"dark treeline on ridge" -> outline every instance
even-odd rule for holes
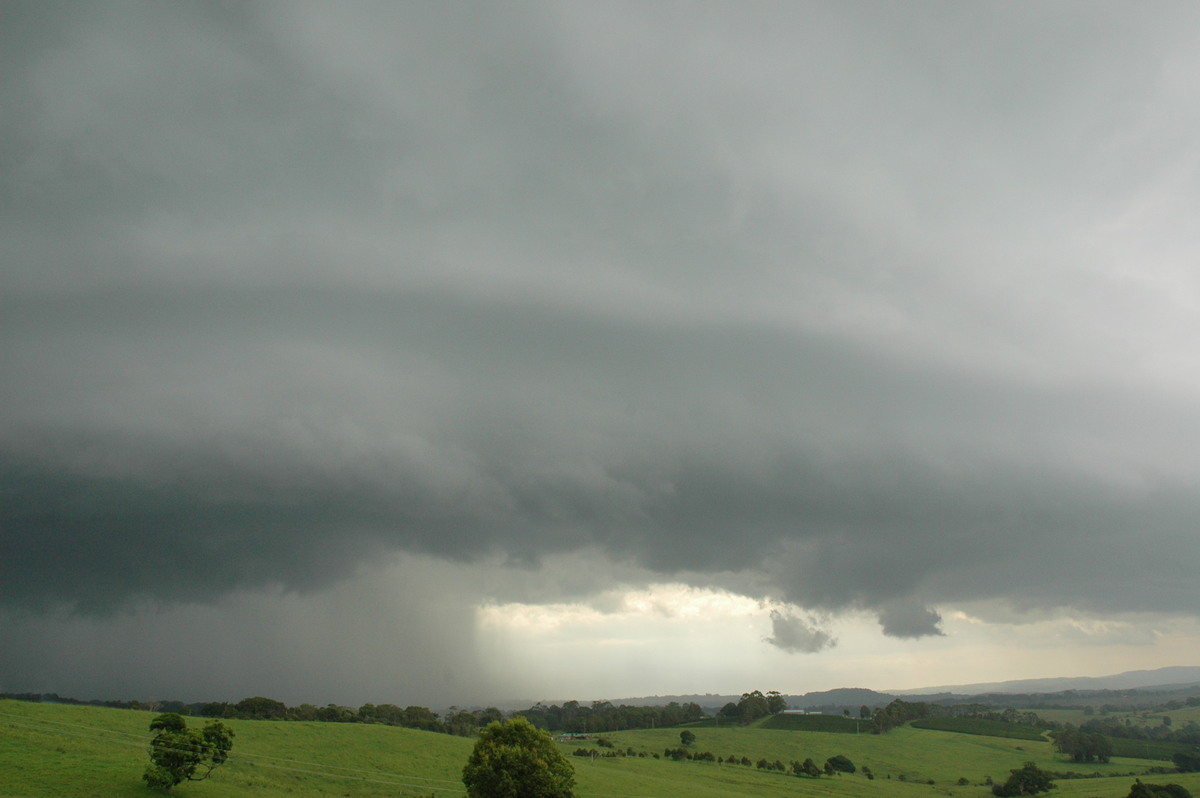
[[[536,726],[551,731],[570,733],[589,733],[672,726],[704,719],[707,713],[697,704],[693,702],[681,704],[673,701],[663,706],[644,706],[614,705],[607,701],[594,701],[589,706],[576,701],[567,701],[560,706],[556,705],[546,706],[539,703],[527,709],[518,710],[512,714],[523,716]]]
[[[96,706],[173,713],[188,716],[228,719],[349,723],[374,723],[471,737],[489,723],[513,716],[524,716],[537,727],[551,731],[574,733],[590,733],[670,726],[704,719],[707,713],[697,704],[672,702],[664,706],[615,706],[605,700],[586,705],[574,700],[550,706],[539,703],[529,708],[506,713],[495,707],[476,709],[451,708],[440,715],[427,707],[411,705],[402,708],[393,704],[365,704],[357,708],[331,704],[320,707],[305,703],[295,706],[267,697],[250,697],[237,702],[200,702],[188,704],[180,701],[84,701],[48,693],[3,693],[1,697],[24,701]]]
[[[63,697],[53,693],[2,693],[0,697],[25,701],[108,707],[223,719],[328,722],[341,723],[375,723],[466,736],[473,736],[479,728],[504,717],[504,713],[494,707],[464,711],[454,706],[441,715],[426,707],[412,705],[402,708],[392,704],[365,704],[357,708],[331,704],[321,707],[306,703],[291,707],[278,700],[259,696],[246,698],[238,702],[199,702],[190,704],[179,701],[123,701],[95,700],[85,701]]]

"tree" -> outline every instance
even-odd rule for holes
[[[695,734],[689,730],[680,731],[680,740],[682,745],[686,747],[691,745],[695,742],[696,738]]]
[[[787,709],[787,705],[786,701],[778,691],[770,691],[766,694],[768,714],[777,714]]]
[[[1055,748],[1060,752],[1071,756],[1074,762],[1091,762],[1097,760],[1102,763],[1108,763],[1112,754],[1112,745],[1108,738],[1101,734],[1084,732],[1076,729],[1068,723],[1055,737]]]
[[[287,708],[285,704],[277,700],[259,696],[244,698],[233,707],[238,717],[245,719],[264,719],[281,720],[286,718]]]
[[[1054,788],[1050,774],[1039,769],[1034,762],[1026,762],[1022,768],[1012,770],[1009,779],[1002,785],[998,784],[993,786],[992,793],[1000,798],[1010,798],[1014,796],[1034,795]]]
[[[548,733],[538,729],[524,717],[518,716],[506,721],[490,722],[481,734],[463,770],[462,780],[470,798],[572,798],[575,781],[573,766],[560,752]]]
[[[1183,773],[1192,772],[1200,772],[1200,753],[1194,754],[1183,752],[1178,752],[1172,755],[1172,760],[1178,770]]]
[[[738,713],[740,721],[744,726],[760,718],[770,714],[770,705],[767,698],[758,689],[748,693],[744,693],[738,703]]]
[[[1190,792],[1179,784],[1144,784],[1138,778],[1132,786],[1127,798],[1191,798]]]
[[[827,760],[826,764],[835,771],[853,774],[856,772],[856,768],[852,761],[843,755],[835,755]]]
[[[202,730],[189,729],[183,717],[176,713],[166,713],[155,717],[148,728],[155,733],[150,743],[149,755],[151,762],[142,776],[150,787],[169,791],[184,780],[198,781],[207,778],[216,767],[225,762],[232,745],[233,731],[219,720],[209,721]]]

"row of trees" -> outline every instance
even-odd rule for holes
[[[335,722],[340,723],[375,723],[472,737],[481,727],[503,718],[503,712],[494,707],[478,710],[461,710],[453,706],[443,717],[424,706],[401,707],[391,704],[365,704],[356,709],[332,704],[320,708],[306,703],[292,708],[274,699],[259,696],[244,699],[236,703],[216,702],[194,705],[195,714],[205,717],[228,719]]]
[[[600,733],[642,728],[667,727],[700,720],[705,717],[705,712],[698,704],[691,702],[682,704],[673,701],[663,706],[646,706],[614,705],[606,701],[594,701],[589,706],[576,701],[568,701],[561,705],[546,705],[539,703],[527,709],[518,711],[512,714],[526,718],[536,727],[554,732],[577,733]]]
[[[900,699],[896,699],[884,707],[875,711],[872,719],[874,724],[873,732],[877,734],[883,734],[912,720],[929,717],[932,713],[931,705],[925,702],[906,702]]]
[[[729,702],[719,711],[718,715],[745,725],[765,716],[779,713],[787,708],[786,701],[778,691],[769,691],[765,694],[757,689],[743,694],[737,703]]]
[[[691,753],[685,747],[665,749],[663,757],[677,761],[685,760],[715,762],[719,764],[729,764],[749,767],[753,765],[762,770],[776,770],[787,773],[789,767],[780,760],[770,761],[762,757],[755,763],[749,757],[732,755],[728,757],[718,757],[709,751]],[[826,760],[823,767],[816,764],[810,757],[801,762],[795,760],[790,763],[790,769],[793,775],[818,778],[823,775],[832,776],[839,772],[856,773],[856,766],[844,755],[837,755]]]
[[[1124,723],[1115,718],[1092,718],[1079,725],[1079,731],[1120,738],[1183,743],[1189,745],[1200,745],[1200,725],[1195,721],[1189,721],[1178,729],[1173,729],[1169,717],[1164,717],[1163,722],[1158,725],[1145,725],[1135,724],[1127,718]]]
[[[1085,732],[1068,724],[1055,734],[1055,746],[1056,750],[1071,757],[1074,762],[1093,762],[1108,763],[1113,753],[1112,742],[1102,734]]]

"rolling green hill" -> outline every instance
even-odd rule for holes
[[[618,749],[647,755],[605,758],[570,757],[577,770],[577,798],[727,798],[750,795],[770,797],[800,794],[841,798],[916,798],[933,794],[963,798],[991,798],[983,782],[988,775],[998,781],[1028,759],[1049,770],[1075,770],[1044,741],[1025,741],[905,727],[884,735],[799,731],[751,726],[744,728],[696,728],[694,751],[712,751],[716,756],[789,761],[811,757],[818,763],[835,754],[847,755],[859,768],[859,773],[809,779],[737,765],[653,758],[667,747],[679,747],[679,729],[636,730],[606,735]],[[450,796],[464,794],[459,775],[473,744],[469,739],[388,726],[229,720],[236,734],[231,758],[208,781],[182,784],[173,791],[176,796],[280,796]],[[0,701],[0,794],[3,798],[54,796],[132,797],[154,796],[141,780],[152,712]],[[1117,758],[1109,765],[1087,766],[1114,777],[1061,782],[1055,798],[1124,798],[1133,779],[1128,775],[1162,763]],[[1200,773],[1144,779],[1181,783],[1200,797]],[[563,743],[564,754],[593,743]],[[869,781],[861,771],[865,764],[877,777]]]
[[[869,733],[874,727],[874,723],[870,720],[853,719],[838,715],[818,715],[778,714],[766,718],[760,727],[769,729],[803,731],[812,731],[855,734],[860,733]]]
[[[914,721],[910,724],[916,728],[936,730],[1032,741],[1041,741],[1045,739],[1045,729],[1002,721],[983,718],[959,717],[932,717]]]

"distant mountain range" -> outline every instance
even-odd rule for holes
[[[890,690],[884,692],[893,695],[924,695],[946,693],[961,695],[973,695],[989,693],[1053,693],[1071,690],[1118,690],[1156,688],[1175,688],[1200,684],[1200,667],[1180,667],[1132,671],[1103,677],[1066,677],[1018,680],[1000,682],[928,687],[916,689]]]
[[[921,688],[880,691],[863,688],[842,688],[799,695],[784,695],[789,706],[800,709],[852,708],[864,705],[872,707],[885,705],[898,697],[911,698],[985,695],[1058,693],[1070,691],[1170,690],[1191,687],[1200,688],[1200,667],[1177,666],[1150,670],[1131,671],[1104,677],[1067,677],[1015,680],[1000,682],[933,686]],[[681,703],[694,702],[707,709],[716,709],[731,701],[737,702],[741,695],[724,695],[712,693],[615,699],[610,702],[616,705],[663,705],[673,701]]]

